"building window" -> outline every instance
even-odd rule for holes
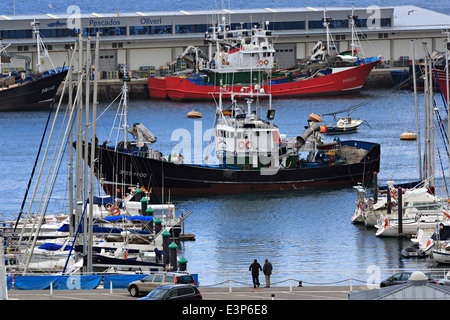
[[[42,37],[47,38],[70,37],[77,37],[78,35],[76,30],[74,29],[69,29],[65,28],[63,29],[40,29],[40,33]]]
[[[346,19],[342,19],[338,20],[331,20],[330,25],[329,23],[329,28],[348,28],[348,20]],[[322,20],[314,20],[308,22],[308,28],[311,29],[317,29],[324,28],[324,25]]]
[[[139,35],[158,34],[168,34],[172,33],[172,26],[168,25],[158,25],[156,26],[131,26],[129,27],[129,31],[130,35]]]
[[[285,22],[269,22],[268,30],[290,30],[301,29],[305,29],[305,21],[287,21]]]
[[[208,32],[208,25],[206,24],[195,24],[193,25],[176,25],[175,28],[175,33],[205,33],[207,30]]]
[[[83,33],[88,36],[96,36],[96,33],[99,32],[101,33],[101,36],[109,36],[126,35],[126,27],[104,27],[102,28],[87,28],[83,29]]]
[[[2,38],[5,39],[19,39],[32,38],[32,30],[2,30],[1,33]]]

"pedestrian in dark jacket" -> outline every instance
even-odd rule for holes
[[[270,277],[272,273],[273,268],[271,263],[267,260],[269,259],[265,259],[265,262],[263,266],[263,272],[265,276],[266,287],[270,287]]]
[[[255,288],[260,285],[259,280],[259,270],[263,271],[262,270],[261,266],[257,261],[257,259],[255,259],[253,263],[250,265],[249,270],[250,271],[251,271],[253,283],[254,288]]]

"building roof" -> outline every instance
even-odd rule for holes
[[[382,288],[350,293],[349,296],[349,300],[450,300],[450,287],[430,283],[426,280],[424,281],[407,281],[409,283],[390,286]]]

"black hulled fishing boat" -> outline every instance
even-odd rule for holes
[[[0,111],[15,111],[36,109],[48,107],[55,96],[61,83],[67,75],[68,68],[54,68],[50,70],[43,71],[41,65],[41,60],[46,56],[48,56],[47,51],[41,40],[38,28],[39,22],[32,23],[33,31],[36,37],[37,44],[38,58],[37,70],[33,71],[31,67],[31,58],[25,55],[11,54],[6,53],[6,47],[3,46],[1,37],[0,41]],[[3,64],[11,62],[11,59],[20,59],[25,60],[25,67],[23,71],[16,68],[12,68],[8,70],[2,68]],[[41,57],[41,48],[44,53]]]
[[[222,194],[233,194],[266,191],[289,190],[307,187],[321,187],[370,182],[374,171],[378,172],[380,167],[380,144],[354,140],[344,141],[335,140],[328,142],[321,141],[320,126],[313,114],[308,118],[306,130],[301,136],[289,138],[279,132],[278,127],[273,124],[275,112],[271,107],[271,99],[257,87],[247,92],[232,96],[232,107],[223,111],[221,96],[216,106],[215,145],[218,164],[185,164],[182,154],[174,154],[163,156],[161,152],[153,150],[149,147],[156,142],[156,137],[139,122],[128,128],[126,116],[124,120],[125,126],[121,125],[125,138],[114,146],[105,143],[96,146],[95,174],[107,194],[118,195],[129,187],[140,186],[163,194],[164,190],[172,196],[187,195]],[[257,113],[262,111],[259,101],[262,94],[266,96],[261,100],[268,104],[267,119],[262,119]],[[123,113],[126,115],[126,103],[127,81],[124,81],[123,93],[125,97]],[[131,142],[127,138],[129,132],[134,138]],[[247,105],[241,106],[244,97]]]

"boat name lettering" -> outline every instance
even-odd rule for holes
[[[345,79],[343,81],[344,84],[347,83],[351,82],[356,80],[356,76],[353,76],[353,77]]]
[[[55,86],[53,86],[46,88],[42,89],[41,94],[46,93],[50,91],[54,90]]]
[[[153,25],[162,24],[162,19],[161,17],[159,18],[154,18],[156,19],[150,18],[142,18],[140,21],[141,24],[144,25]]]
[[[90,19],[89,22],[89,26],[92,27],[110,26],[119,26],[121,25],[121,21],[119,20],[112,20],[114,19],[100,21],[92,19]]]
[[[147,177],[147,173],[135,172],[133,172],[125,170],[120,170],[119,175],[125,175],[138,177],[143,178]]]

